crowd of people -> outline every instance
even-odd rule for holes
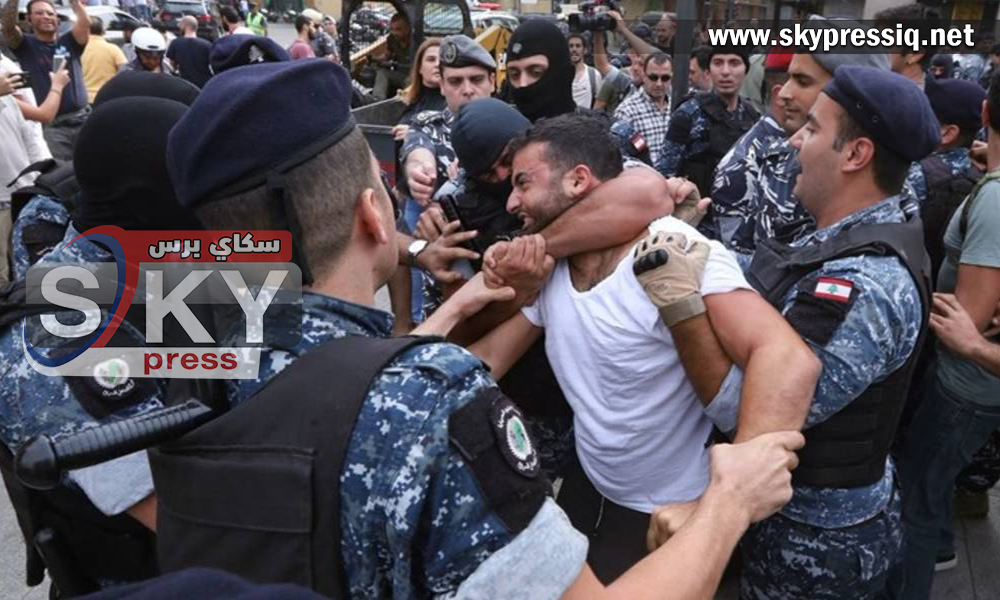
[[[133,58],[106,43],[77,0],[75,27],[60,37],[49,1],[28,3],[29,34],[16,24],[16,0],[0,12],[5,54],[0,72],[0,178],[0,265],[6,282],[0,314],[0,468],[29,541],[41,526],[54,530],[62,555],[29,543],[63,593],[112,598],[183,589],[194,596],[234,595],[244,584],[196,567],[220,568],[259,583],[293,583],[333,597],[709,598],[728,569],[739,574],[741,599],[928,598],[935,572],[956,566],[952,515],[986,515],[986,491],[1000,479],[1000,349],[994,336],[1000,304],[1000,184],[1000,57],[934,55],[930,49],[889,53],[695,46],[688,65],[675,65],[675,17],[630,25],[614,10],[615,35],[570,33],[542,19],[524,21],[509,38],[502,75],[493,56],[469,36],[429,37],[414,49],[408,19],[394,17],[372,89],[363,88],[338,64],[335,21],[304,11],[291,48],[239,29],[256,21],[231,20],[230,34],[210,45],[186,19],[171,44],[132,32]],[[289,230],[303,285],[301,319],[262,344],[257,378],[209,382],[197,396],[220,412],[212,421],[166,444],[66,473],[54,492],[27,491],[11,471],[11,456],[38,434],[58,436],[162,411],[174,395],[166,378],[52,377],[33,371],[25,354],[25,277],[31,266],[109,262],[109,249],[79,234],[103,224],[130,230]],[[399,146],[394,182],[383,172],[349,111],[360,103],[397,94],[406,108],[392,132]],[[145,347],[144,316],[129,311],[111,347]],[[927,17],[915,3],[878,14],[884,25]],[[671,78],[687,68],[690,88],[683,99],[672,98]],[[264,586],[257,593],[283,597],[308,591]],[[49,338],[32,344],[54,355],[68,350]],[[375,293],[389,290],[391,313],[376,308]],[[31,163],[61,158],[37,177]],[[67,579],[61,555],[78,573]]]

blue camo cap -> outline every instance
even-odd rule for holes
[[[839,104],[857,124],[877,142],[902,159],[912,162],[922,159],[932,153],[940,143],[940,127],[926,95],[911,81],[893,72],[855,65],[844,65],[837,68],[833,79],[824,87],[823,92]]]
[[[194,206],[245,191],[264,184],[272,174],[282,173],[322,152],[342,139],[356,127],[350,111],[351,85],[349,75],[344,68],[322,58],[296,61],[269,63],[234,68],[215,76],[206,84],[198,98],[170,133],[167,149],[167,165],[180,203],[184,206]]]

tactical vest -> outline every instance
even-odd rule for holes
[[[97,591],[102,581],[132,582],[151,578],[158,574],[153,533],[127,515],[107,516],[100,512],[78,488],[63,485],[47,491],[30,490],[20,482],[14,472],[10,450],[0,444],[0,471],[25,542],[26,554],[26,582],[29,587],[42,584],[46,569],[59,594],[68,597]],[[0,332],[28,316],[47,311],[38,305],[27,305],[24,281],[10,283],[0,294]]]
[[[14,181],[30,173],[39,173],[33,185],[22,187],[11,194],[11,214],[12,222],[17,220],[21,211],[33,198],[39,195],[50,197],[57,201],[66,209],[67,219],[66,223],[55,223],[41,220],[37,222],[26,224],[22,232],[22,242],[32,264],[53,249],[63,238],[74,207],[75,198],[80,189],[71,163],[58,163],[53,158],[30,165],[21,172]]]
[[[222,569],[258,583],[296,583],[330,597],[348,597],[341,551],[339,479],[352,431],[372,380],[395,357],[413,346],[441,341],[434,337],[385,339],[351,336],[329,342],[303,355],[251,397],[222,416],[149,453],[158,502],[157,546],[161,568],[165,573],[198,566]]]
[[[760,117],[759,113],[747,103],[741,100],[747,110],[741,118],[730,118],[729,112],[720,97],[713,93],[709,92],[697,96],[696,101],[709,120],[709,145],[704,151],[687,157],[684,162],[682,174],[696,184],[702,196],[707,196],[711,194],[712,181],[716,167],[723,157],[754,124]]]
[[[983,175],[982,171],[971,165],[963,172],[957,175],[952,175],[951,169],[945,161],[936,156],[930,156],[919,163],[924,174],[927,188],[927,196],[920,208],[921,219],[923,223],[925,243],[931,262],[931,276],[935,280],[945,256],[943,242],[944,234],[955,210],[970,193],[975,185]]]
[[[915,283],[923,305],[923,315],[918,343],[905,363],[883,381],[870,386],[847,406],[827,420],[804,431],[806,445],[799,453],[800,464],[793,474],[794,484],[825,488],[847,488],[871,485],[882,479],[887,455],[892,443],[925,335],[930,304],[929,260],[923,245],[923,227],[918,217],[905,223],[856,226],[820,244],[795,249],[772,240],[759,244],[747,275],[750,284],[780,311],[786,293],[799,281],[829,261],[859,255],[897,256],[906,267]]]

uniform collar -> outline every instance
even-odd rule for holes
[[[955,162],[960,161],[964,161],[968,162],[968,149],[960,147],[958,147],[936,152],[932,155],[947,161],[951,161]]]
[[[848,229],[861,225],[896,223],[905,222],[906,218],[900,206],[900,195],[893,195],[876,204],[855,212],[834,224],[807,235],[795,241],[792,245],[798,247],[823,242],[835,236]]]
[[[370,337],[391,337],[393,328],[394,319],[391,313],[305,290],[302,295],[304,316],[316,318],[321,322],[328,322],[332,327],[341,329],[350,335],[362,335]]]

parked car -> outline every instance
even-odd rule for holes
[[[480,32],[494,25],[498,25],[507,29],[513,32],[519,24],[519,19],[515,16],[507,13],[487,11],[471,11],[471,17],[476,31]]]
[[[213,42],[219,38],[220,34],[219,22],[216,5],[207,3],[203,0],[166,0],[162,5],[161,10],[154,16],[154,26],[177,35],[179,34],[179,21],[185,16],[194,16],[198,21],[198,36]]]
[[[136,18],[124,11],[108,6],[88,6],[85,10],[91,19],[98,18],[103,22],[105,30],[105,39],[110,42],[120,46],[124,44],[124,36],[123,31],[125,23],[132,23],[135,28],[147,26],[147,23]]]

